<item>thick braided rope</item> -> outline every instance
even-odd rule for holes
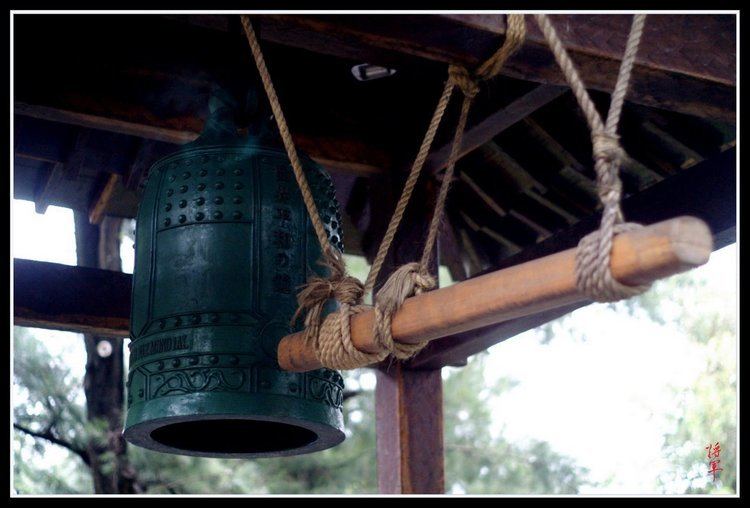
[[[629,286],[621,283],[612,276],[610,265],[611,248],[615,234],[642,227],[634,223],[625,223],[620,206],[622,187],[619,171],[625,153],[619,142],[617,128],[645,21],[645,15],[635,15],[611,100],[606,123],[602,121],[574,65],[549,19],[546,15],[540,14],[534,16],[549,45],[584,114],[592,134],[594,166],[597,177],[597,190],[603,206],[602,217],[599,229],[581,239],[576,252],[576,277],[578,289],[595,301],[608,302],[631,297],[646,291],[651,285]]]
[[[372,265],[365,284],[365,293],[369,293],[372,289],[386,257],[428,154],[436,132],[451,96],[454,87],[459,87],[466,98],[473,98],[479,91],[477,80],[489,80],[498,74],[506,60],[522,46],[526,33],[526,26],[523,15],[508,15],[508,26],[505,40],[498,50],[486,61],[481,65],[473,76],[467,69],[461,66],[453,65],[449,66],[449,76],[424,139],[413,164],[408,178]],[[467,115],[470,104],[470,100],[468,105],[464,104],[462,111],[466,110]],[[453,151],[457,152],[454,139],[454,147]],[[463,122],[465,126],[465,117]]]
[[[475,79],[488,79],[497,74],[508,57],[520,47],[525,36],[525,23],[522,15],[509,15],[508,20],[508,32],[503,45],[478,71],[473,78],[463,67],[451,66],[448,80],[396,208],[365,285],[347,275],[340,253],[330,245],[313,199],[257,40],[248,16],[242,16],[242,23],[275,117],[307,209],[324,253],[323,263],[330,268],[329,278],[313,277],[298,296],[300,305],[295,316],[306,310],[305,324],[307,339],[313,341],[317,355],[322,364],[330,368],[354,368],[381,360],[391,351],[397,358],[409,358],[426,344],[407,345],[393,342],[390,330],[393,315],[407,297],[435,287],[435,279],[428,273],[427,262],[411,263],[399,268],[388,279],[376,298],[376,336],[384,350],[382,354],[370,354],[359,351],[352,345],[349,326],[350,316],[366,310],[361,304],[364,290],[370,291],[379,272],[425,161],[438,127],[455,86],[461,88],[465,96],[452,148],[447,172],[442,184],[422,258],[429,260],[436,238],[452,174],[472,100],[478,91]],[[338,312],[329,314],[321,325],[320,321],[323,305],[333,296],[342,304]]]
[[[289,158],[292,168],[317,237],[324,252],[332,249],[323,223],[317,210],[315,202],[300,161],[290,132],[264,59],[259,43],[251,24],[250,17],[242,14],[241,19],[244,30],[269,101],[283,142]]]
[[[509,57],[519,50],[525,40],[526,32],[526,25],[524,15],[508,15],[507,20],[506,39],[499,49],[476,70],[475,74],[478,79],[486,80],[490,79],[498,74]]]
[[[480,88],[476,81],[490,79],[498,73],[507,59],[521,46],[525,37],[525,23],[522,15],[509,15],[506,39],[500,49],[472,75],[464,67],[452,65],[449,68],[449,78],[448,83],[461,89],[464,96],[452,143],[445,173],[443,177],[428,231],[427,239],[419,263],[407,263],[393,272],[375,297],[375,307],[376,321],[375,334],[379,343],[391,350],[396,358],[404,360],[413,356],[427,345],[426,341],[410,345],[394,343],[392,336],[391,325],[393,316],[407,298],[414,295],[434,288],[437,284],[436,278],[429,273],[429,266],[436,242],[456,162],[458,158],[471,105]],[[381,246],[381,251],[386,252],[389,245]]]
[[[320,331],[323,308],[330,299],[334,299],[343,305],[354,306],[361,304],[364,292],[362,283],[357,279],[346,274],[345,267],[339,251],[333,248],[330,256],[326,256],[319,262],[328,268],[328,276],[324,278],[317,276],[311,277],[308,282],[300,291],[297,296],[299,306],[292,320],[293,324],[303,312],[305,312],[304,329],[306,338],[314,344],[318,341]],[[336,262],[331,262],[332,258]]]
[[[416,346],[403,345],[394,341],[390,333],[390,327],[393,311],[385,314],[376,306],[375,332],[376,338],[382,347],[382,352],[375,354],[366,353],[359,350],[352,344],[350,330],[350,317],[367,309],[361,302],[363,294],[370,291],[379,272],[419,176],[440,123],[453,91],[454,85],[447,81],[439,100],[397,205],[370,271],[362,293],[356,301],[345,302],[340,299],[341,307],[335,312],[328,314],[319,329],[306,328],[307,337],[314,337],[315,351],[322,365],[334,369],[351,369],[379,362],[390,354],[400,358],[410,357],[423,347],[422,343]],[[389,332],[381,333],[385,326]],[[309,320],[314,324],[314,316]]]
[[[384,350],[380,353],[373,354],[362,352],[353,345],[351,340],[350,323],[351,316],[369,309],[363,305],[351,305],[347,303],[342,303],[338,311],[328,314],[321,325],[316,341],[316,354],[321,364],[331,369],[352,369],[376,363],[384,359],[389,354],[389,350]]]
[[[373,288],[376,280],[395,235],[428,155],[434,138],[451,97],[454,87],[453,81],[448,80],[445,85],[416,157],[413,163],[400,197],[397,203],[385,234],[381,242],[365,283],[365,294],[369,293]]]
[[[456,162],[457,161],[471,105],[473,100],[473,96],[465,96],[463,102],[446,168],[436,202],[435,208],[428,231],[428,235],[420,262],[420,265],[423,271],[427,271],[436,242],[438,233],[444,210],[450,185],[452,181]]]
[[[323,254],[321,264],[329,268],[328,278],[312,277],[298,295],[298,308],[292,320],[292,323],[305,311],[305,332],[308,340],[317,340],[323,308],[327,301],[333,298],[341,302],[350,300],[354,304],[360,304],[363,294],[361,282],[355,278],[347,275],[345,265],[340,252],[330,244],[325,228],[319,214],[311,191],[269,73],[258,41],[248,15],[241,15],[241,21],[283,142],[305,205]]]

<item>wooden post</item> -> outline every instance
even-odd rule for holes
[[[399,363],[395,363],[389,368],[377,369],[376,409],[378,476],[380,494],[444,494],[443,400],[441,370],[412,370]]]
[[[383,494],[442,494],[444,490],[443,411],[441,370],[412,370],[396,361],[387,360],[377,369],[376,402],[376,427],[379,492]],[[426,192],[424,186],[418,186],[407,210],[376,285],[376,290],[380,287],[392,270],[404,263],[420,259],[435,193]],[[374,212],[373,217],[382,216],[387,219],[373,226],[378,229],[386,224],[393,207],[393,200],[390,205]],[[371,255],[378,248],[377,241],[370,244],[366,250]],[[389,196],[390,187],[372,195]],[[382,231],[371,231],[375,238],[382,238]],[[372,180],[372,186],[384,185],[381,181]],[[432,271],[436,274],[437,256]]]
[[[86,370],[83,383],[86,400],[87,418],[91,423],[102,420],[107,423],[107,431],[110,436],[105,446],[93,439],[88,440],[86,449],[95,492],[99,494],[105,493],[132,494],[138,491],[135,473],[127,457],[127,445],[122,435],[124,400],[124,356],[122,338],[105,338],[87,333],[83,335],[87,356]],[[78,212],[74,214],[77,257],[78,265],[117,271],[121,270],[119,230],[122,220],[108,217],[99,225],[91,225],[84,214]],[[109,472],[105,459],[107,452],[113,455],[113,468]]]

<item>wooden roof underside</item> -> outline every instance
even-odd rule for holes
[[[209,90],[217,83],[243,101],[249,90],[262,90],[237,16],[103,15],[15,15],[14,20],[14,198],[33,200],[39,213],[52,204],[84,211],[94,223],[106,215],[134,218],[144,177],[153,162],[199,134],[205,120]],[[268,64],[298,147],[331,171],[343,212],[346,251],[372,254],[394,204],[383,196],[397,193],[418,147],[446,77],[448,62],[475,67],[501,44],[505,30],[503,15],[398,15],[322,16],[263,15],[255,18]],[[473,106],[440,240],[440,258],[457,280],[573,247],[583,235],[597,227],[598,215],[588,129],[533,21],[526,42],[496,79],[484,85]],[[650,223],[685,214],[701,217],[711,226],[717,248],[735,241],[736,206],[735,105],[736,18],[731,15],[650,15],[621,122],[622,142],[631,158],[621,171],[625,190],[623,209],[628,220]],[[15,324],[126,337],[129,318],[130,275],[110,271],[15,260]],[[554,20],[598,106],[605,112],[629,26],[629,15],[554,15]],[[577,304],[431,342],[410,364],[417,369],[456,364],[493,344],[562,315],[583,304]],[[450,105],[427,164],[424,188],[428,190],[441,178],[458,106]],[[351,66],[365,62],[396,68],[394,77],[360,83],[351,76]],[[412,219],[428,216],[432,200],[418,197],[411,206]]]
[[[209,88],[217,83],[242,100],[252,88],[263,94],[237,16],[109,15],[15,15],[14,66],[14,197],[34,201],[40,213],[52,204],[87,212],[94,223],[104,216],[135,217],[142,181],[153,161],[199,135],[206,117]],[[391,214],[380,206],[377,189],[385,181],[401,182],[413,159],[446,77],[447,62],[475,67],[501,44],[506,29],[503,15],[264,15],[255,17],[267,61],[298,147],[331,171],[344,215],[344,240],[348,253],[370,252],[382,233],[382,222],[373,218]],[[459,279],[573,246],[582,235],[596,227],[597,209],[589,134],[581,114],[535,24],[529,19],[527,41],[494,81],[484,84],[471,113],[441,240],[441,261]],[[630,159],[622,170],[627,218],[648,223],[681,214],[694,214],[708,221],[720,246],[734,241],[735,199],[736,20],[732,15],[649,15],[619,132]],[[557,15],[552,17],[602,112],[606,109],[629,27],[629,15]],[[444,168],[458,108],[455,100],[447,113],[424,171],[427,180],[438,181]],[[351,66],[365,62],[396,68],[394,77],[360,83],[351,76]],[[432,207],[424,201],[414,206]]]

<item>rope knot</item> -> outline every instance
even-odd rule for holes
[[[610,165],[614,164],[619,166],[625,157],[625,152],[622,148],[619,141],[619,136],[603,132],[592,133],[593,156],[596,161],[600,161],[606,164]]]
[[[343,304],[352,305],[358,305],[362,300],[364,293],[364,286],[361,281],[354,277],[347,275],[337,282],[333,288],[332,297]]]
[[[401,266],[392,273],[375,296],[375,334],[380,344],[397,358],[403,360],[410,358],[425,346],[427,342],[422,342],[415,344],[395,343],[391,333],[391,325],[393,316],[407,298],[433,288],[437,285],[434,277],[421,267],[420,263],[412,262]]]
[[[317,336],[324,305],[332,298],[343,304],[353,306],[361,303],[364,293],[364,286],[359,280],[346,274],[346,271],[341,253],[334,249],[329,248],[320,263],[329,269],[329,277],[312,276],[298,294],[298,307],[292,319],[293,324],[306,311],[304,324],[309,338]]]
[[[449,81],[453,84],[461,89],[465,97],[469,98],[473,98],[479,93],[479,87],[476,81],[469,71],[465,67],[457,65],[449,65]]]
[[[634,223],[618,223],[592,232],[581,239],[578,245],[575,262],[576,282],[579,291],[594,301],[601,302],[613,302],[638,295],[650,289],[650,284],[632,286],[624,284],[616,280],[612,274],[610,266],[610,254],[615,234],[638,229],[641,225]]]
[[[420,294],[425,291],[428,291],[436,287],[436,281],[434,277],[427,272],[422,269],[420,264],[420,269],[412,273],[413,284],[414,288],[413,290],[413,294],[416,295]]]

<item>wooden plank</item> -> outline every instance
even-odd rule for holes
[[[97,196],[92,202],[90,207],[88,216],[91,224],[100,224],[108,208],[111,199],[116,190],[117,187],[120,183],[120,176],[116,174],[110,174],[107,178],[106,182],[99,192]]]
[[[535,142],[539,144],[559,162],[564,168],[558,173],[568,182],[594,201],[598,200],[598,196],[596,192],[595,182],[586,175],[586,171],[583,165],[556,139],[549,133],[544,128],[531,118],[527,118],[523,120],[526,130],[526,134],[530,136]],[[568,171],[564,170],[568,167]]]
[[[459,171],[459,179],[465,183],[479,196],[482,201],[500,217],[505,217],[508,213],[490,196],[464,171]]]
[[[704,159],[703,157],[691,148],[687,146],[673,136],[650,121],[644,121],[642,124],[642,129],[657,141],[657,144],[668,152],[676,155],[681,161],[679,165],[680,169],[686,169],[698,163]]]
[[[459,152],[459,158],[490,141],[496,136],[505,130],[565,93],[567,89],[559,86],[541,85],[517,99],[507,106],[490,115],[481,121],[467,129],[464,134]],[[446,167],[451,150],[452,140],[432,153],[431,153],[425,162],[426,170],[434,173]]]
[[[20,102],[14,102],[14,114],[16,114],[49,121],[75,125],[82,127],[107,131],[175,144],[182,144],[192,141],[198,136],[198,132],[182,130],[138,122],[126,121],[111,117],[36,104],[28,104]]]
[[[381,494],[444,494],[443,400],[441,372],[439,368],[435,370],[413,370],[406,368],[398,362],[386,370],[377,369],[376,402],[376,428],[379,490]]]
[[[464,262],[456,229],[454,228],[451,219],[447,217],[441,222],[441,230],[438,236],[439,256],[442,264],[446,265],[454,282],[467,279],[466,267]]]
[[[374,147],[365,140],[348,137],[331,138],[307,135],[298,133],[292,135],[298,149],[305,153],[322,166],[331,171],[368,177],[380,174],[391,169],[392,163],[392,158],[386,151]]]
[[[731,149],[681,172],[623,200],[622,207],[626,220],[644,223],[652,223],[680,215],[694,216],[706,222],[714,236],[736,225],[736,149]],[[581,220],[569,228],[537,244],[528,247],[516,255],[496,260],[486,273],[542,257],[575,246],[581,238],[598,227],[600,220],[600,212]],[[716,243],[716,249],[727,243]]]
[[[416,372],[403,368],[399,363],[387,359],[378,366],[375,398],[378,476],[380,494],[419,494],[442,493],[444,489],[442,386],[440,370]],[[416,187],[375,285],[376,292],[396,267],[421,258],[423,242],[429,222],[429,211],[419,204],[425,201],[433,202],[436,192],[430,179]],[[380,199],[373,202],[373,219],[379,219],[369,224],[368,233],[380,241],[391,213],[380,213],[385,210],[391,211],[402,187],[395,181],[401,174],[394,177],[372,179],[370,192],[376,192]],[[364,250],[371,261],[374,257],[379,242],[369,242]],[[436,253],[429,271],[436,274],[438,262]]]
[[[489,141],[480,147],[478,151],[482,158],[489,166],[494,179],[500,179],[500,187],[513,192],[522,193],[526,195],[540,206],[547,209],[570,224],[578,220],[578,217],[572,214],[550,200],[543,197],[550,189],[536,178],[496,143],[493,141]],[[575,194],[566,189],[566,180],[558,179],[559,184],[552,188],[552,193],[557,196],[559,200],[571,209],[580,210],[582,205],[578,201]]]
[[[115,337],[125,337],[129,335],[130,298],[132,276],[119,272],[21,259],[14,259],[13,283],[14,325],[36,327]]]
[[[259,16],[261,38],[330,55],[394,66],[407,65],[407,56],[444,63],[457,63],[473,69],[495,51],[504,38],[506,26],[504,15],[449,15],[412,15],[395,16],[379,15],[358,16],[348,15],[267,15]],[[645,105],[732,122],[736,115],[736,15],[650,15],[647,24],[635,68],[628,100]],[[609,92],[613,89],[629,28],[631,15],[591,15],[551,15],[559,31],[586,85],[593,89]],[[507,76],[548,84],[566,84],[535,22],[527,17],[528,35],[523,48],[507,62],[502,71]]]
[[[48,207],[51,195],[59,184],[64,178],[65,168],[63,164],[58,162],[52,164],[52,166],[49,172],[39,187],[37,192],[34,197],[35,209],[36,213],[41,214],[45,214]]]
[[[133,136],[149,140],[179,145],[193,141],[199,136],[199,130],[176,129],[168,126],[162,126],[142,109],[133,104],[129,114],[138,122],[122,120],[103,110],[95,114],[48,106],[15,102],[14,113],[19,115],[98,130]],[[362,176],[369,176],[387,171],[391,164],[391,158],[385,151],[377,149],[359,140],[347,139],[320,138],[303,134],[293,134],[294,141],[302,151],[315,161],[330,170],[356,174]],[[201,124],[199,120],[190,123]]]
[[[463,220],[469,227],[472,231],[483,233],[495,241],[500,245],[508,252],[515,253],[520,251],[522,247],[498,233],[492,228],[479,224],[464,212],[462,211],[457,212]]]
[[[649,15],[639,50],[636,67],[642,66],[654,70],[669,71],[728,85],[736,84],[736,40],[737,15],[731,14],[721,15],[709,14],[674,14],[670,15]],[[633,15],[591,14],[554,14],[550,16],[558,31],[562,41],[574,57],[590,54],[605,60],[621,60]],[[498,34],[505,34],[505,17],[479,14],[475,15],[447,15],[473,27],[482,28]],[[535,22],[527,18],[527,43],[545,45],[544,37]]]
[[[478,250],[467,231],[463,228],[459,227],[458,230],[460,240],[463,247],[467,254],[467,258],[469,262],[468,275],[470,277],[479,272],[486,266],[479,254]]]
[[[470,279],[445,288],[420,294],[406,300],[394,317],[391,328],[394,340],[404,343],[416,343],[435,339],[569,305],[587,299],[577,290],[575,268],[576,249],[569,249],[539,259]],[[619,235],[613,241],[611,264],[612,274],[617,280],[629,285],[647,284],[664,277],[683,272],[706,263],[713,248],[710,230],[706,224],[692,217],[679,217]],[[322,367],[314,350],[304,333],[300,332],[283,337],[278,348],[279,365],[285,370],[298,371],[312,370]],[[374,353],[382,351],[382,347],[374,335],[375,313],[371,310],[353,316],[350,321],[352,344],[359,350]]]

